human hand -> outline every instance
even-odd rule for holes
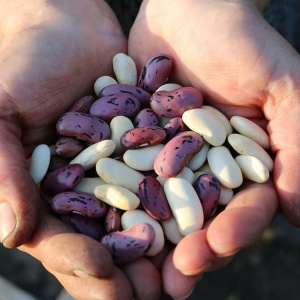
[[[46,1],[25,1],[1,1],[0,8],[0,86],[0,137],[2,141],[0,147],[1,156],[0,161],[0,227],[1,241],[7,247],[17,247],[41,261],[44,265],[65,287],[77,299],[132,299],[132,286],[129,281],[119,269],[114,268],[109,254],[100,243],[82,235],[75,234],[59,220],[50,214],[40,197],[37,189],[27,170],[25,159],[36,145],[43,143],[51,143],[57,118],[63,112],[76,100],[92,91],[94,82],[98,76],[112,74],[111,62],[114,54],[127,51],[127,42],[114,15],[104,1],[82,1],[78,0]],[[136,263],[128,273],[128,278],[133,274],[135,265],[143,270],[143,260],[140,264]]]
[[[275,155],[273,181],[263,185],[251,184],[244,187],[240,194],[236,195],[231,204],[202,230],[183,239],[166,260],[163,269],[163,277],[164,289],[174,297],[182,297],[189,293],[193,285],[203,272],[222,266],[234,254],[240,249],[251,245],[259,236],[271,220],[278,208],[278,200],[282,211],[292,224],[300,226],[300,190],[299,181],[300,150],[299,128],[300,107],[299,103],[300,89],[300,63],[299,56],[291,46],[263,19],[255,5],[250,0],[230,1],[218,0],[212,1],[176,0],[171,3],[155,0],[144,0],[140,12],[130,33],[129,42],[129,54],[137,63],[140,69],[149,58],[160,53],[170,55],[175,61],[174,76],[169,81],[180,83],[185,86],[195,86],[203,92],[206,103],[213,105],[229,117],[236,115],[244,116],[254,121],[268,131],[272,150]]]
[[[2,2],[0,9],[0,29],[2,42],[0,48],[0,137],[2,141],[0,148],[1,157],[0,162],[1,173],[0,178],[0,199],[1,240],[6,247],[16,247],[26,241],[32,235],[39,212],[39,195],[37,189],[27,171],[25,159],[36,145],[43,143],[50,142],[53,137],[57,117],[66,110],[74,101],[91,92],[94,81],[101,75],[111,73],[111,61],[114,54],[126,50],[127,44],[122,32],[114,15],[104,1],[89,1],[89,5],[83,4],[79,1],[50,1],[47,5],[38,0],[25,3],[15,0],[7,2]]]
[[[99,299],[120,300],[126,300],[139,299],[152,300],[159,299],[161,291],[161,285],[159,272],[153,264],[144,258],[138,260],[120,267],[113,266],[111,256],[101,243],[87,236],[75,232],[53,214],[46,202],[42,202],[41,213],[36,231],[30,241],[19,247],[20,250],[28,253],[42,262],[43,266],[53,275],[54,275],[68,292],[72,296],[77,300]]]

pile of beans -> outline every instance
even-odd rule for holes
[[[59,117],[56,124],[57,138],[55,145],[39,145],[34,151],[30,160],[29,171],[41,192],[55,213],[77,231],[100,241],[110,252],[116,264],[127,263],[144,255],[153,256],[158,254],[162,251],[166,238],[175,245],[185,236],[202,228],[204,223],[218,211],[218,207],[228,204],[237,188],[241,186],[244,178],[260,183],[266,182],[273,167],[273,162],[267,151],[269,147],[269,138],[265,131],[250,120],[237,116],[227,119],[225,115],[213,107],[204,104],[201,91],[193,87],[185,87],[168,82],[173,66],[172,59],[165,55],[158,55],[149,59],[138,78],[135,62],[128,56],[119,52],[113,59],[113,67],[116,79],[106,76],[98,78],[94,86],[96,96],[86,96],[80,99],[66,112]]]

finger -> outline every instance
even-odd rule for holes
[[[175,266],[173,261],[174,257],[174,250],[169,253],[166,259],[162,269],[162,279],[164,292],[168,294],[175,299],[186,299],[193,291],[198,281],[200,280],[201,276],[197,275],[193,276],[186,276],[181,273]]]
[[[283,213],[292,224],[300,227],[300,174],[299,170],[300,166],[300,142],[299,133],[300,127],[299,118],[300,114],[299,97],[299,93],[296,88],[299,84],[299,73],[291,73],[291,77],[298,81],[289,88],[283,89],[280,83],[279,88],[274,85],[274,89],[269,89],[272,94],[269,99],[277,99],[274,101],[267,101],[264,108],[264,112],[269,120],[268,131],[270,136],[271,148],[276,155],[274,163],[274,168],[273,175],[275,186],[279,195],[280,207]],[[299,58],[295,56],[295,60],[291,60],[291,56],[282,61],[286,61],[288,66],[292,62],[294,66],[299,66]],[[298,70],[299,68],[292,67],[291,70]]]
[[[111,274],[113,265],[111,256],[101,243],[87,236],[81,234],[75,233],[61,221],[49,213],[43,211],[36,231],[34,236],[31,240],[20,247],[19,249],[29,254],[44,263],[56,272],[65,275],[74,275],[86,278],[85,277],[91,276],[100,278],[109,276]]]
[[[0,237],[1,241],[5,247],[16,247],[27,241],[31,236],[35,228],[38,217],[39,201],[39,194],[36,186],[27,169],[22,146],[20,140],[20,135],[19,124],[17,120],[15,112],[6,103],[1,106],[0,121],[0,152],[0,206]]]
[[[121,267],[122,270],[130,281],[132,285],[134,292],[134,299],[149,300],[153,300],[160,299],[162,289],[161,282],[160,274],[156,267],[148,260],[143,258],[130,263],[125,265]]]
[[[113,270],[111,276],[104,279],[100,279],[93,277],[83,278],[72,276],[65,275],[56,272],[48,266],[44,265],[47,270],[54,275],[63,286],[69,294],[77,300],[97,299],[102,300],[102,299],[117,300],[133,300],[133,293],[131,288],[130,283],[122,271],[115,266]]]
[[[161,271],[163,264],[167,256],[171,250],[173,247],[174,249],[174,245],[170,245],[172,244],[167,241],[169,240],[165,240],[164,246],[162,250],[162,251],[158,252],[160,253],[154,256],[150,256],[146,258],[153,264],[154,265],[155,265],[158,270]]]
[[[288,220],[295,226],[300,227],[300,174],[299,170],[300,164],[300,144],[299,145],[295,147],[282,150],[277,153],[275,161],[274,176],[274,181],[275,181],[280,200],[280,206],[281,210]],[[300,143],[299,135],[297,133],[298,142]]]
[[[223,267],[231,261],[232,257],[217,257],[210,247],[207,241],[207,230],[201,230],[188,235],[181,240],[175,249],[173,258],[174,266],[183,274],[187,276],[196,275],[209,271],[221,268]]]
[[[241,249],[252,245],[261,235],[264,230],[269,224],[276,213],[278,208],[278,200],[277,195],[272,183],[269,182],[265,184],[259,184],[253,183],[248,185],[244,189],[237,193],[230,203],[229,203],[224,211],[217,215],[213,222],[210,225],[207,232],[207,241],[209,246],[215,254],[222,257],[227,256],[231,256]]]

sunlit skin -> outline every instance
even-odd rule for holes
[[[119,27],[115,16],[108,6],[103,2],[89,1],[91,6],[85,7],[85,14],[80,0],[73,3],[71,12],[68,1],[59,2],[55,1],[51,2],[47,5],[41,1],[31,1],[25,5],[18,0],[0,3],[1,36],[0,57],[0,106],[1,110],[0,121],[0,132],[1,140],[6,142],[0,145],[1,156],[0,161],[1,170],[0,187],[1,202],[10,202],[18,217],[18,221],[14,233],[4,241],[5,246],[14,247],[24,242],[31,235],[37,219],[39,198],[35,187],[26,169],[24,156],[28,155],[37,144],[51,142],[55,128],[54,124],[59,115],[63,112],[76,100],[82,96],[92,92],[91,87],[98,76],[112,73],[111,62],[113,55],[119,52],[126,51],[127,47],[126,40]]]
[[[299,121],[300,110],[299,97],[300,66],[298,54],[264,21],[254,3],[249,0],[230,1],[220,0],[176,0],[170,1],[144,0],[139,14],[130,34],[128,51],[137,63],[139,70],[150,57],[159,53],[166,53],[174,59],[175,65],[172,81],[199,88],[204,94],[206,103],[214,105],[228,116],[239,115],[252,119],[268,131],[275,160],[274,179],[265,184],[246,184],[223,212],[206,224],[205,228],[184,238],[173,250],[168,244],[159,257],[145,258],[121,267],[113,266],[110,256],[101,244],[85,236],[77,234],[53,216],[39,196],[36,188],[26,169],[25,158],[36,144],[51,142],[55,119],[77,99],[91,92],[95,79],[102,75],[112,74],[111,63],[113,55],[119,52],[127,52],[127,42],[113,13],[103,0],[26,1],[15,0],[0,2],[0,31],[2,42],[0,46],[0,135],[2,142],[0,146],[0,203],[10,203],[17,217],[17,225],[14,230],[3,242],[6,247],[17,247],[41,261],[47,270],[57,278],[73,297],[79,299],[159,299],[162,289],[175,298],[182,298],[189,294],[204,272],[225,266],[237,251],[252,244],[261,234],[278,211],[279,205],[289,220],[296,225],[300,225],[299,210]]]
[[[156,0],[143,1],[141,10],[131,31],[129,41],[129,53],[141,68],[148,58],[158,53],[169,54],[175,61],[174,75],[170,80],[186,86],[197,86],[204,94],[205,102],[216,107],[230,118],[234,115],[244,116],[254,121],[268,131],[275,160],[273,181],[263,185],[251,184],[246,187],[221,214],[211,221],[207,228],[183,239],[175,249],[172,260],[167,258],[163,268],[163,281],[165,290],[175,297],[181,297],[188,294],[192,286],[191,282],[195,283],[203,272],[222,266],[231,255],[254,242],[276,213],[278,202],[284,214],[295,225],[300,226],[299,204],[300,198],[299,184],[300,146],[299,130],[300,104],[299,100],[300,88],[299,56],[295,51],[262,17],[254,2],[244,0],[236,1],[174,0],[172,4]],[[170,273],[177,278],[178,284],[173,285]],[[183,279],[183,274],[198,276]],[[174,273],[173,267],[181,272]],[[186,288],[178,283],[185,283]]]

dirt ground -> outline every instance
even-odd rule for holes
[[[190,300],[202,299],[215,300],[295,300],[300,299],[300,234],[299,229],[294,228],[287,223],[282,216],[278,216],[270,225],[256,244],[249,248],[240,252],[226,268],[206,274],[198,284]],[[62,287],[52,275],[46,272],[40,263],[27,255],[16,250],[8,250],[0,246],[0,275],[6,278],[17,286],[30,293],[40,300],[55,300],[60,292]],[[264,14],[268,21],[299,51],[300,47],[300,0],[274,0]],[[131,24],[138,10],[138,6],[143,1],[123,0],[111,0],[110,3],[116,12],[123,26],[125,33],[128,33]],[[0,290],[0,298],[6,292]],[[170,299],[166,295],[163,299]]]

